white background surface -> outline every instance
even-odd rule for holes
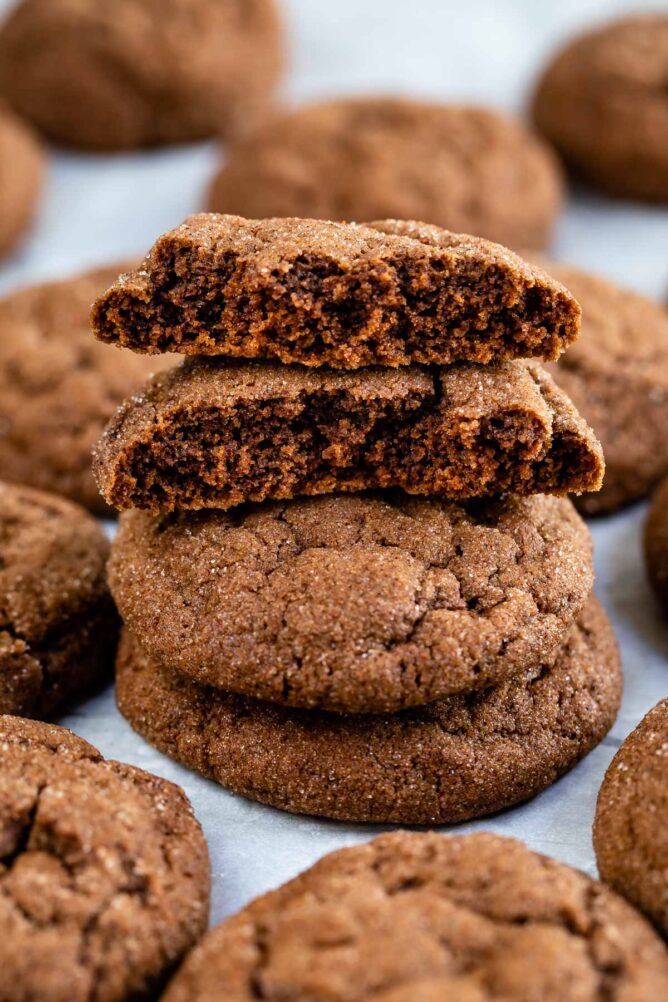
[[[550,49],[576,29],[613,13],[667,5],[622,3],[615,0],[469,0],[411,0],[284,0],[292,57],[291,73],[283,91],[290,101],[350,91],[389,91],[487,103],[521,113],[531,82]],[[0,290],[145,252],[157,235],[200,208],[218,153],[210,144],[140,155],[103,157],[53,153],[47,190],[33,234],[18,256],[0,268]],[[639,544],[644,505],[616,517],[592,524],[596,552],[597,590],[612,617],[622,650],[626,681],[624,705],[610,737],[568,776],[527,805],[469,825],[458,825],[459,831],[481,828],[522,837],[530,846],[595,873],[590,835],[595,799],[605,769],[621,740],[651,706],[668,693],[668,627],[657,613],[645,581]],[[190,796],[209,842],[214,878],[212,920],[217,921],[256,894],[284,881],[331,849],[371,837],[378,829],[294,817],[242,800],[170,762],[137,737],[116,711],[111,689],[63,720],[108,755],[136,764],[180,783]],[[574,194],[560,225],[553,252],[558,256],[586,266],[649,295],[664,296],[668,289],[668,211],[607,200],[588,193]],[[0,11],[10,5],[0,0]]]

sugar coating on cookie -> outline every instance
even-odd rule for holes
[[[644,546],[645,562],[650,583],[664,611],[668,613],[668,479],[663,481],[653,496],[644,529]]]
[[[0,713],[15,713],[24,716],[48,717],[94,685],[106,680],[112,673],[118,621],[106,581],[107,540],[100,526],[81,508],[56,496],[0,482]]]
[[[123,276],[98,300],[92,314],[93,331],[101,339],[147,353],[217,354],[350,369],[368,365],[398,366],[413,362],[447,364],[456,361],[488,362],[521,357],[557,358],[579,332],[580,308],[563,286],[500,245],[419,223],[391,220],[362,225],[300,219],[249,220],[234,215],[198,214],[158,240],[138,271]]]
[[[177,786],[132,766],[105,760],[95,748],[64,728],[7,716],[0,717],[0,767],[2,774],[2,811],[0,819],[0,960],[4,999],[48,999],[52,1002],[122,1002],[127,999],[153,998],[181,959],[207,927],[210,877],[206,842],[184,794]]]
[[[277,7],[273,0],[119,0],[110,3],[88,0],[20,0],[0,29],[0,95],[51,140],[70,146],[99,150],[127,149],[198,140],[235,131],[262,113],[274,90],[282,63],[282,40]]]
[[[102,515],[110,511],[93,480],[91,451],[103,428],[121,402],[153,373],[170,365],[169,360],[144,358],[99,344],[90,334],[89,314],[92,301],[118,275],[123,266],[119,264],[90,271],[65,280],[30,286],[0,299],[0,472],[5,480],[59,493]]]
[[[147,656],[127,631],[118,650],[116,694],[120,711],[145,739],[175,760],[249,798],[287,811],[357,822],[412,824],[452,823],[492,813],[532,797],[558,779],[603,739],[616,717],[621,696],[621,672],[614,634],[601,607],[593,599],[579,618],[555,663],[536,664],[497,686],[448,698],[427,706],[389,715],[345,715],[289,708],[240,697],[188,680],[184,674]]]
[[[668,73],[668,13],[657,11],[638,14],[596,27],[567,43],[548,65],[538,85],[533,104],[533,118],[538,129],[578,171],[611,193],[622,196],[659,201],[668,201],[668,102],[666,98],[666,81]]]
[[[4,107],[0,110],[0,257],[13,250],[26,233],[34,217],[43,184],[45,169],[45,155],[37,139],[27,125]]]
[[[354,1002],[443,1002],[476,1002],[540,1000],[544,1002],[596,1002],[604,997],[649,1002],[668,993],[668,955],[664,944],[645,920],[618,896],[581,872],[529,850],[520,841],[487,833],[448,837],[433,833],[397,832],[327,855],[298,877],[256,900],[208,934],[169,985],[164,1002],[200,1002],[221,996],[230,1002],[247,1002],[259,998],[272,1002],[290,998],[321,1002],[344,999]]]
[[[545,247],[563,199],[563,186],[559,164],[547,144],[512,119],[484,108],[440,104],[397,97],[360,97],[324,102],[281,113],[239,138],[226,153],[225,163],[213,183],[208,205],[214,211],[256,218],[291,216],[307,218],[354,221],[382,218],[420,219],[459,233],[471,233],[511,247]]]

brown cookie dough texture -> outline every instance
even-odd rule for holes
[[[542,661],[553,660],[594,585],[588,531],[568,500],[540,496],[461,506],[434,501],[356,495],[327,497],[239,512],[185,513],[154,518],[137,510],[123,515],[109,567],[111,587],[124,621],[150,655],[201,682],[264,699],[304,707],[321,706],[332,710],[387,712],[432,701],[448,694],[483,687]]]
[[[118,619],[106,583],[105,567],[109,546],[99,525],[82,509],[57,497],[25,488],[0,483],[0,713],[15,713],[25,716],[48,717],[70,700],[112,673]]]
[[[206,930],[210,879],[206,844],[184,793],[173,784],[128,765],[104,760],[96,749],[66,729],[6,716],[0,718],[0,769],[3,775],[0,814],[0,960],[3,1002],[41,999],[51,1002],[118,1002],[152,998],[176,965]]]
[[[112,4],[89,0],[21,0],[0,29],[0,92],[16,110],[49,138],[62,144],[97,150],[125,149],[196,140],[233,131],[262,109],[269,100],[280,71],[282,42],[275,0],[116,0]]]
[[[477,692],[453,696],[421,708],[383,716],[341,715],[315,710],[298,710],[255,701],[199,684],[145,654],[129,633],[123,634],[117,664],[117,698],[120,711],[145,739],[175,760],[249,798],[290,812],[318,815],[347,821],[410,824],[437,824],[455,822],[491,813],[528,799],[553,783],[602,740],[614,721],[621,697],[621,671],[613,631],[600,606],[593,599],[571,632],[555,664],[538,664],[497,686]]]
[[[0,104],[0,258],[9,253],[24,236],[33,219],[42,188],[45,169],[45,159],[44,154],[36,138],[27,126]]]
[[[668,201],[668,98],[665,90],[668,77],[668,13],[658,11],[633,16],[604,25],[574,39],[557,54],[544,73],[534,99],[533,115],[537,128],[576,169],[612,194],[658,201]]]
[[[578,871],[527,849],[521,842],[487,833],[448,837],[433,833],[397,832],[327,855],[295,879],[258,899],[209,933],[194,950],[169,986],[163,1002],[208,1002],[219,997],[234,1002],[298,1000],[313,1002],[446,1002],[598,1002],[604,998],[630,1002],[654,1002],[668,993],[668,955],[664,944],[644,919],[615,893]]]
[[[0,300],[0,472],[4,479],[64,495],[101,515],[109,511],[92,477],[92,447],[120,403],[154,371],[167,367],[164,359],[146,359],[99,344],[91,337],[89,316],[92,300],[119,274],[119,265],[95,270],[67,280],[29,287]]]
[[[602,442],[606,467],[602,490],[577,499],[578,506],[589,514],[602,514],[614,511],[647,495],[668,469],[668,311],[661,305],[573,267],[541,259],[540,264],[569,288],[582,307],[582,331],[577,340],[549,371]]]
[[[368,365],[399,366],[413,362],[447,364],[456,361],[487,362],[519,357],[556,358],[579,334],[580,306],[562,285],[501,246],[420,223],[387,220],[363,226],[301,219],[248,220],[235,216],[199,214],[159,239],[138,271],[122,277],[98,300],[91,319],[98,338],[148,353],[170,352],[276,359],[282,362],[350,369]]]
[[[664,610],[668,613],[668,479],[659,486],[653,497],[644,530],[644,541],[645,561],[650,582],[655,593]]]
[[[140,508],[161,512],[179,509],[226,508],[245,502],[397,486],[410,493],[461,499],[510,491],[522,495],[599,489],[603,474],[603,456],[597,440],[566,397],[537,363],[513,361],[494,366],[458,365],[433,371],[417,367],[336,372],[253,362],[231,363],[219,358],[197,358],[152,380],[141,394],[129,399],[112,419],[95,450],[94,473],[104,498],[117,509]]]
[[[594,830],[594,844],[601,878],[648,915],[664,935],[668,937],[668,700],[664,700],[648,713],[619,749],[607,772],[598,797]]]
[[[293,110],[274,117],[233,144],[211,190],[210,209],[254,218],[293,216],[306,218],[357,221],[379,218],[420,219],[458,233],[471,233],[508,246],[541,248],[547,244],[564,196],[560,168],[548,146],[513,120],[483,108],[453,106],[389,97],[367,97],[332,101]]]

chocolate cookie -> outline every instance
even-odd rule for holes
[[[42,717],[50,716],[72,698],[112,673],[118,621],[106,582],[105,566],[109,547],[100,526],[80,508],[55,496],[0,482],[0,712]]]
[[[384,712],[429,702],[451,693],[482,687],[556,655],[593,586],[589,532],[568,500],[540,496],[464,506],[402,497],[330,496],[227,513],[217,511],[154,517],[135,510],[122,517],[109,568],[111,586],[123,619],[150,655],[202,682],[252,696],[293,705],[356,712]]]
[[[594,828],[594,845],[601,877],[625,897],[651,917],[664,935],[668,936],[668,751],[668,700],[664,700],[649,712],[620,748],[608,769],[599,793]]]
[[[101,514],[109,512],[94,482],[91,467],[91,449],[118,405],[154,371],[166,367],[163,359],[149,360],[99,344],[91,337],[89,321],[90,303],[118,273],[119,266],[99,269],[64,281],[32,286],[0,300],[0,469],[3,479],[53,491],[68,497]]]
[[[656,595],[664,610],[668,612],[668,478],[659,487],[653,497],[644,530],[644,540],[645,560],[650,582]]]
[[[581,336],[550,370],[553,376],[600,438],[606,463],[603,485],[599,492],[581,496],[575,503],[588,514],[608,513],[647,495],[659,479],[668,472],[668,311],[662,306],[613,284],[569,266],[541,260],[542,264],[577,297],[583,311]]]
[[[572,165],[594,182],[616,195],[660,201],[668,201],[668,102],[666,98],[666,80],[668,76],[668,13],[656,11],[634,15],[596,28],[574,39],[559,52],[547,68],[539,84],[534,100],[533,114],[537,128],[549,139]]]
[[[520,841],[487,833],[447,837],[434,833],[396,832],[325,856],[300,876],[254,901],[204,937],[170,984],[163,1002],[207,1002],[220,997],[232,1002],[295,1000],[314,1002],[446,1002],[597,1002],[602,999],[653,1002],[668,994],[668,955],[665,945],[638,913],[613,892],[574,869],[528,850]]]
[[[104,760],[96,749],[66,729],[8,716],[0,717],[0,769],[2,773],[2,809],[0,816],[0,962],[3,1000],[48,1000],[52,1002],[119,1002],[152,998],[179,961],[206,930],[210,879],[206,842],[184,794],[177,786],[132,766]]]
[[[452,823],[491,813],[533,797],[571,768],[603,738],[615,719],[621,695],[621,672],[614,634],[601,607],[592,599],[553,665],[539,663],[493,688],[450,697],[430,705],[386,716],[344,716],[323,711],[290,709],[237,696],[195,682],[146,655],[127,631],[122,638],[117,663],[117,701],[122,714],[155,747],[187,766],[249,798],[288,811],[358,822],[417,824]]]
[[[45,161],[44,153],[29,128],[6,109],[0,105],[0,258],[12,250],[25,234],[33,218],[42,187]]]
[[[319,219],[358,221],[381,218],[420,219],[458,233],[470,233],[513,247],[545,247],[564,198],[560,168],[549,147],[515,121],[487,109],[449,105],[391,97],[361,97],[317,104],[282,113],[246,134],[227,151],[226,162],[214,182],[210,197],[211,210],[255,218],[291,216]]]
[[[579,333],[580,306],[558,282],[500,246],[423,224],[388,220],[363,226],[299,219],[248,220],[236,217],[200,213],[157,241],[139,271],[121,277],[98,301],[92,313],[93,330],[102,341],[119,343],[138,351],[276,359],[311,366],[329,365],[347,370],[373,364],[396,366],[416,362],[446,364],[455,361],[487,362],[520,357],[556,358]]]
[[[231,131],[268,101],[277,79],[281,62],[281,41],[275,0],[121,0],[109,4],[91,0],[21,0],[0,29],[0,93],[26,118],[54,142],[96,150],[114,150],[196,140]]]
[[[523,495],[599,489],[604,472],[600,444],[566,397],[537,363],[513,361],[494,366],[463,365],[432,371],[415,367],[337,372],[203,357],[187,360],[182,366],[152,380],[140,395],[130,398],[110,422],[95,450],[94,472],[103,497],[118,510],[135,507],[161,512],[178,509],[227,508],[243,502],[399,486],[408,492],[460,499],[509,491]]]

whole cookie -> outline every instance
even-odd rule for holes
[[[0,29],[0,93],[27,119],[52,140],[72,146],[100,150],[125,149],[201,139],[236,129],[250,116],[260,113],[272,92],[280,71],[282,44],[275,0],[137,0],[114,0],[113,4],[90,0],[21,0]]]
[[[563,200],[563,185],[558,163],[546,144],[514,121],[488,109],[437,104],[394,97],[365,97],[320,103],[280,114],[240,138],[227,153],[225,164],[214,182],[210,197],[211,210],[256,218],[285,216],[354,221],[379,218],[420,219],[459,233],[470,233],[513,247],[545,247]]]
[[[0,960],[3,1002],[22,1002],[29,999],[57,1002],[123,1002],[130,999],[153,999],[166,978],[207,927],[210,876],[206,843],[185,795],[177,786],[132,766],[104,760],[96,749],[66,729],[8,716],[0,717],[0,769],[3,777],[0,816]]]
[[[145,650],[153,657],[203,683],[278,703],[353,712],[389,712],[483,686],[554,657],[587,599],[593,583],[589,534],[568,500],[539,496],[460,506],[439,501],[370,496],[335,496],[229,512],[179,513],[155,518],[136,510],[122,516],[109,567],[110,584],[122,616]]]
[[[52,495],[0,482],[0,712],[41,717],[50,716],[68,701],[106,678],[112,672],[118,622],[106,581],[107,540],[97,522],[77,506]]]
[[[601,877],[651,918],[664,935],[668,935],[668,700],[664,700],[649,712],[620,748],[608,769],[598,796],[594,829],[594,845]]]
[[[89,311],[95,296],[119,274],[120,266],[108,266],[67,280],[31,286],[0,300],[0,469],[3,479],[59,493],[102,515],[109,511],[91,475],[92,449],[104,426],[123,399],[131,393],[155,370],[166,367],[163,359],[145,360],[129,352],[116,351],[95,341],[90,332]]]
[[[599,437],[605,457],[605,475],[600,492],[580,496],[575,503],[588,514],[608,513],[647,495],[660,478],[668,473],[668,313],[663,306],[573,267],[541,259],[540,263],[572,292],[582,307],[582,331],[577,340],[549,371]]]
[[[322,711],[290,709],[235,696],[198,683],[147,656],[127,631],[122,638],[117,665],[117,697],[119,708],[131,725],[155,747],[183,764],[249,798],[287,811],[357,822],[442,825],[492,813],[532,797],[555,781],[601,741],[615,719],[621,695],[621,672],[614,634],[601,608],[593,599],[569,636],[555,664],[537,664],[493,688],[447,698],[425,707],[385,716],[346,716]]]
[[[448,837],[433,833],[397,832],[327,855],[300,876],[256,900],[208,934],[188,958],[169,986],[163,1002],[207,1002],[218,997],[234,1002],[293,1000],[297,1002],[417,1002],[598,1002],[602,999],[652,1002],[668,994],[668,954],[663,943],[645,920],[617,895],[579,871],[528,850],[522,842],[486,833]]]
[[[653,496],[644,530],[644,541],[645,561],[650,582],[655,593],[664,610],[668,612],[668,478],[659,487]]]
[[[548,66],[538,86],[532,111],[536,126],[576,169],[612,194],[659,201],[668,201],[668,99],[665,92],[668,75],[668,14],[660,11],[635,15],[596,28],[574,39],[562,49]]]
[[[43,151],[29,128],[0,104],[0,257],[11,251],[25,234],[33,218],[42,188],[45,159]]]

